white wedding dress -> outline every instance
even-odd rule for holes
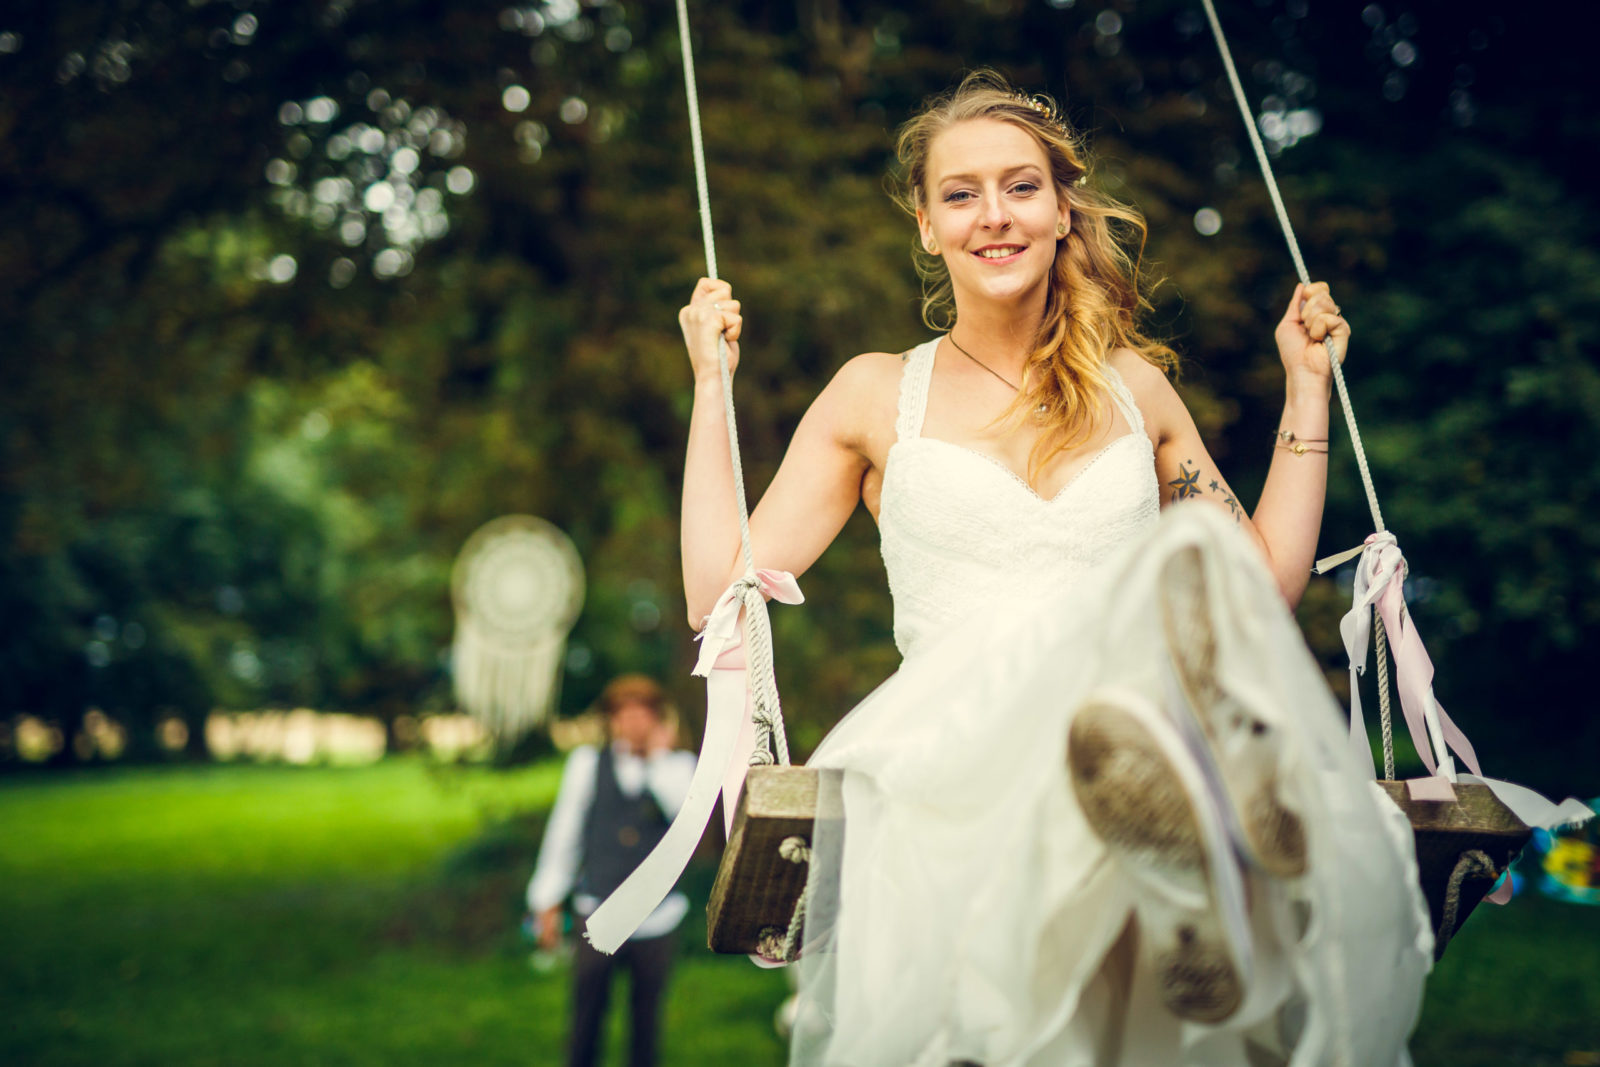
[[[1409,825],[1351,759],[1346,722],[1254,548],[1218,510],[1196,504],[1160,512],[1152,449],[1134,400],[1112,370],[1114,401],[1131,431],[1115,439],[1049,501],[991,458],[921,434],[937,338],[909,352],[901,385],[896,438],[884,474],[879,522],[903,667],[830,732],[809,763],[827,773],[813,856],[792,1063],[852,1067],[1149,1064],[1334,1064],[1375,1067],[1403,1064],[1432,955],[1432,937],[1416,877]],[[1126,937],[1136,885],[1088,827],[1068,780],[1064,747],[1074,712],[1099,688],[1112,683],[1162,697],[1167,657],[1157,600],[1162,563],[1176,552],[1197,547],[1223,617],[1216,670],[1224,686],[1280,718],[1284,775],[1306,826],[1309,871],[1287,882],[1247,873],[1253,966],[1243,1007],[1221,1025],[1186,1023],[1167,1012]]]

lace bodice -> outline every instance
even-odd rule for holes
[[[953,443],[921,435],[938,337],[911,351],[905,363],[899,394],[896,443],[891,446],[883,477],[879,520],[882,552],[893,599],[895,641],[903,657],[910,657],[919,642],[991,602],[1059,596],[1086,574],[1107,561],[1137,533],[1154,524],[1160,511],[1153,453],[1139,410],[1114,368],[1108,367],[1114,401],[1133,429],[1113,440],[1048,501],[997,460]]]

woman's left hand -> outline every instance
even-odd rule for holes
[[[1332,378],[1325,338],[1332,337],[1334,352],[1342,365],[1347,349],[1351,329],[1332,299],[1327,282],[1314,282],[1309,285],[1297,285],[1285,314],[1275,330],[1275,338],[1286,373],[1291,381],[1316,379],[1325,384]]]

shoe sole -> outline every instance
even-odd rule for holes
[[[1246,731],[1252,736],[1242,743],[1251,746],[1271,745],[1274,727],[1225,691],[1216,677],[1217,641],[1210,609],[1210,593],[1198,548],[1183,548],[1165,564],[1160,580],[1162,617],[1167,645],[1180,689],[1195,714],[1220,766],[1223,780],[1253,860],[1269,874],[1283,878],[1300,877],[1308,868],[1306,836],[1302,820],[1282,802],[1276,773],[1242,765],[1227,754],[1235,747],[1224,743],[1224,736],[1237,736]]]
[[[1182,756],[1162,743],[1156,712],[1126,695],[1095,700],[1080,710],[1069,728],[1067,762],[1072,786],[1090,827],[1143,886],[1135,900],[1141,957],[1155,969],[1164,1006],[1179,1018],[1206,1023],[1222,1022],[1238,1010],[1244,995],[1244,965],[1230,947],[1219,903],[1220,890],[1209,854],[1226,844],[1219,828],[1206,833],[1196,798],[1204,793],[1197,773],[1179,768]]]

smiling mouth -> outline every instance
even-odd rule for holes
[[[992,259],[1001,259],[1008,258],[1023,251],[1023,246],[1009,245],[1005,246],[992,246],[977,250],[975,254],[981,258]]]

